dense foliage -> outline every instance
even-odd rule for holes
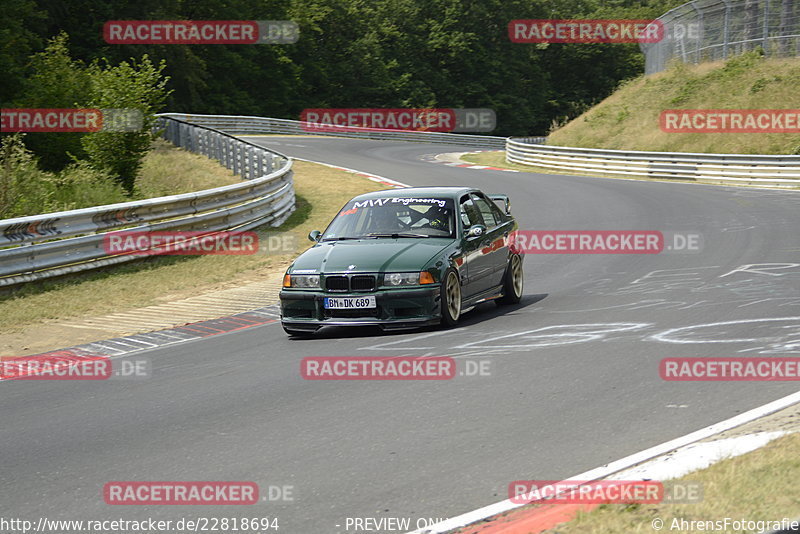
[[[233,0],[222,2],[215,0],[68,0],[60,3],[41,0],[16,0],[7,5],[0,26],[0,66],[5,74],[0,80],[0,99],[5,106],[27,101],[25,78],[35,75],[30,56],[63,29],[69,36],[69,56],[85,64],[101,58],[114,65],[148,55],[155,65],[164,60],[173,91],[164,108],[177,112],[245,114],[297,119],[303,108],[342,107],[480,107],[495,109],[498,119],[497,135],[545,133],[553,121],[573,117],[611,93],[619,82],[642,73],[643,61],[638,45],[516,44],[508,40],[507,25],[510,20],[532,18],[652,18],[679,4],[682,0]],[[103,23],[109,20],[294,20],[300,25],[300,40],[294,45],[108,45],[102,38]]]
[[[610,94],[621,82],[643,73],[643,57],[636,44],[521,44],[510,42],[507,23],[516,19],[654,19],[683,0],[225,0],[65,0],[15,0],[6,4],[0,24],[0,102],[4,108],[136,108],[146,117],[143,131],[130,133],[38,133],[10,136],[5,133],[0,165],[0,218],[117,201],[138,195],[134,185],[142,160],[150,145],[153,114],[160,111],[255,115],[296,119],[305,108],[492,108],[498,117],[494,135],[539,135],[578,115]],[[300,27],[300,40],[290,45],[111,45],[103,39],[103,23],[115,20],[294,20]]]

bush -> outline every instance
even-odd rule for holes
[[[15,106],[26,108],[95,108],[103,110],[116,109],[141,113],[143,121],[140,130],[127,132],[102,131],[91,133],[32,133],[26,138],[25,143],[37,157],[42,168],[47,171],[60,172],[79,161],[88,161],[92,168],[117,180],[128,193],[132,193],[135,180],[143,157],[149,149],[153,136],[151,131],[155,121],[155,113],[161,109],[170,92],[165,88],[169,78],[161,76],[166,63],[153,64],[146,54],[140,61],[133,60],[113,65],[105,60],[96,60],[88,66],[71,58],[68,47],[68,35],[63,32],[48,42],[45,50],[31,56],[31,74],[24,82],[24,89]]]
[[[0,149],[0,219],[10,218],[96,206],[129,200],[123,188],[107,175],[92,168],[85,162],[78,162],[69,165],[58,174],[39,169],[37,160],[22,142],[22,135],[5,136]]]

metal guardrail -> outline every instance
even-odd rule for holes
[[[783,57],[800,56],[800,6],[791,0],[694,0],[669,11],[657,19],[664,25],[665,38],[656,43],[641,43],[640,47],[646,58],[645,73],[650,74],[664,70],[673,58],[686,63],[697,63],[720,60],[760,47],[764,50],[765,55]]]
[[[382,140],[419,142],[443,144],[453,144],[480,148],[501,150],[505,148],[506,138],[502,137],[434,132],[345,127],[330,125],[326,125],[322,128],[314,128],[312,123],[303,123],[302,121],[251,116],[230,116],[181,114],[169,113],[161,116],[178,118],[187,122],[203,125],[235,135],[257,134],[316,135]]]
[[[514,139],[509,138],[506,149],[506,158],[508,162],[537,167],[553,172],[608,175],[612,176],[691,180],[699,182],[733,185],[763,185],[775,187],[800,188],[800,156],[786,155],[748,155],[627,151],[565,147],[534,144],[529,138]]]
[[[247,230],[265,224],[278,227],[295,209],[291,159],[284,155],[247,142],[205,126],[199,126],[168,117],[159,117],[157,128],[162,128],[164,137],[178,146],[209,156],[245,178],[244,182],[197,192],[55,213],[0,220],[0,287],[18,284],[143,258],[132,254],[109,256],[104,249],[104,236],[110,231],[122,230],[139,232],[172,231],[201,231],[210,234],[227,230]]]

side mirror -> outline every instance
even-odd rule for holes
[[[310,241],[314,242],[318,242],[322,233],[318,230],[314,230],[309,233],[308,238]]]
[[[477,223],[476,225],[471,226],[467,232],[467,238],[473,238],[482,236],[486,232],[486,227]]]

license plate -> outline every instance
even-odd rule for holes
[[[324,298],[324,307],[327,309],[355,309],[376,308],[376,296],[367,296],[365,297],[330,297]]]

